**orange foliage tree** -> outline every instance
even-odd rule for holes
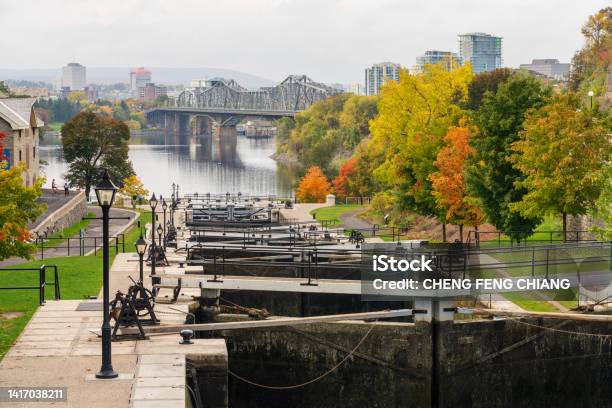
[[[451,127],[444,138],[445,145],[438,153],[434,165],[439,170],[428,177],[432,183],[433,192],[438,208],[445,212],[446,221],[459,226],[461,238],[463,241],[463,225],[478,226],[483,220],[482,211],[474,204],[474,198],[467,194],[464,173],[467,158],[475,152],[468,142],[473,130],[465,126]]]
[[[339,174],[334,178],[332,182],[336,195],[341,198],[345,198],[350,192],[350,179],[356,171],[357,157],[352,157],[343,163],[339,170]]]
[[[325,201],[326,197],[332,190],[332,188],[327,178],[319,166],[311,166],[308,170],[304,177],[300,181],[296,195],[300,202],[321,203]]]

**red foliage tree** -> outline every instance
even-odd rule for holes
[[[357,159],[354,157],[344,162],[340,168],[338,176],[333,179],[332,183],[337,196],[343,198],[350,194],[350,181],[351,175],[352,177],[356,170]]]

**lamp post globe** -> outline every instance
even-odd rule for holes
[[[139,257],[139,272],[140,282],[144,284],[143,267],[143,257],[145,253],[147,248],[147,244],[145,240],[143,238],[142,233],[139,238],[135,243],[135,247],[138,255]]]
[[[118,374],[114,371],[112,365],[111,342],[111,333],[109,305],[109,231],[109,212],[114,200],[117,189],[110,179],[108,172],[105,170],[100,183],[95,187],[95,191],[98,203],[102,209],[103,231],[103,321],[101,329],[102,339],[102,364],[101,369],[95,376],[100,379],[108,379],[117,378]]]
[[[163,231],[162,225],[160,223],[157,228],[157,232],[159,237],[159,247],[161,247],[162,246],[161,239]]]

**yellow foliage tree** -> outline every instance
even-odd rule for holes
[[[136,175],[133,175],[128,177],[123,180],[123,185],[120,189],[119,192],[124,195],[131,198],[132,203],[132,207],[135,208],[137,198],[147,196],[149,192],[144,186],[142,182]]]
[[[441,65],[427,65],[422,73],[412,74],[405,70],[400,72],[400,82],[390,81],[383,86],[378,105],[379,115],[369,123],[372,136],[369,145],[375,149],[384,151],[383,160],[374,171],[375,178],[387,189],[397,192],[399,206],[427,216],[435,216],[442,220],[444,218],[436,204],[429,175],[437,170],[434,164],[439,150],[443,145],[443,139],[451,126],[456,125],[464,113],[460,105],[466,101],[468,86],[472,78],[471,66],[467,65],[448,71]]]

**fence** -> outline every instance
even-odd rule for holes
[[[92,249],[94,250],[94,255],[97,255],[98,249],[102,247],[103,237],[99,236],[84,236],[82,237],[69,237],[65,238],[55,237],[51,238],[37,237],[34,243],[40,255],[40,259],[44,259],[45,253],[45,249],[65,249],[67,252],[67,257],[78,253],[78,256],[83,256]],[[114,247],[116,255],[121,250],[121,252],[125,253],[125,237],[123,233],[109,238],[109,247]]]
[[[478,247],[482,244],[490,245],[495,243],[499,246],[507,243],[520,245],[520,242],[514,241],[509,238],[507,234],[524,235],[530,234],[527,239],[521,240],[525,246],[529,243],[545,243],[566,242],[592,242],[597,241],[595,234],[591,231],[585,230],[566,230],[565,233],[561,230],[543,231],[528,232],[522,231],[516,231],[505,233],[501,231],[476,231],[472,230],[468,232],[467,243],[473,243]]]
[[[42,306],[45,302],[45,288],[48,284],[54,286],[54,294],[55,300],[60,300],[61,298],[59,282],[59,275],[57,265],[42,265],[38,268],[0,268],[0,271],[23,272],[31,272],[38,271],[39,275],[39,282],[37,286],[14,286],[0,287],[0,290],[39,290],[39,304]],[[54,271],[54,282],[47,282],[46,268],[52,268]]]

